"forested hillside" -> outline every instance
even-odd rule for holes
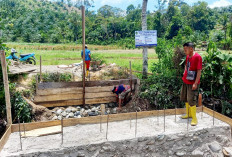
[[[4,41],[10,42],[13,41],[23,42],[52,43],[61,43],[74,42],[81,43],[81,17],[78,4],[73,3],[70,1],[58,0],[54,1],[40,0],[0,0],[0,15],[5,26],[5,30],[0,34]],[[148,12],[148,29],[158,30],[158,37],[177,40],[181,42],[186,39],[191,40],[197,43],[201,41],[212,40],[218,43],[222,47],[226,48],[230,47],[232,32],[231,28],[232,24],[231,14],[232,12],[232,6],[224,8],[217,8],[211,9],[206,2],[199,2],[191,6],[181,0],[171,0],[167,6],[163,0],[159,0],[159,5],[154,8],[154,12]],[[131,5],[127,7],[127,10],[123,10],[106,5],[100,8],[96,11],[86,11],[86,33],[87,43],[92,44],[104,45],[109,44],[123,44],[134,45],[134,31],[141,30],[141,6],[135,6]],[[91,6],[91,0],[88,7]]]

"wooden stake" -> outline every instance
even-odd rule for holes
[[[131,62],[130,60],[130,86],[131,90],[130,95],[132,95],[132,70],[131,65],[132,67]]]
[[[7,65],[6,60],[5,53],[4,51],[0,51],[1,64],[2,68],[3,78],[4,85],[5,95],[6,106],[7,114],[7,121],[8,125],[11,125],[12,123],[11,106],[10,97],[9,87],[8,76],[7,69]]]
[[[36,82],[36,94],[38,90],[38,75],[35,76]]]
[[[40,55],[40,84],[42,81],[42,59]]]
[[[83,42],[82,40],[83,44],[82,46],[83,52],[83,104],[85,107],[85,6],[82,6],[82,34]]]

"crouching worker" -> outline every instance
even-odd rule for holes
[[[126,100],[125,99],[129,92],[131,92],[131,89],[129,85],[124,85],[122,84],[113,88],[112,92],[118,94],[116,95],[117,99],[119,105],[118,110],[121,110],[122,103]]]
[[[86,72],[86,76],[87,78],[89,74],[89,70],[91,58],[91,53],[86,44],[85,47],[85,58]],[[81,54],[82,60],[83,58],[83,51],[82,49]]]
[[[181,93],[180,97],[181,101],[184,101],[186,106],[186,115],[182,116],[181,118],[183,119],[192,118],[191,125],[193,126],[197,125],[196,108],[198,97],[198,90],[200,82],[201,73],[202,65],[202,58],[198,53],[194,51],[194,44],[189,42],[190,43],[186,43],[183,45],[186,56],[186,60],[185,69],[182,79],[183,80],[183,84],[181,89]]]

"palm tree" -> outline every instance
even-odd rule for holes
[[[148,0],[143,0],[142,11],[142,29],[143,31],[147,30],[147,4]],[[147,78],[148,66],[148,49],[149,48],[145,47],[143,49],[143,78]]]

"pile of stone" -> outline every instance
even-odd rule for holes
[[[53,116],[52,120],[61,120],[63,116],[63,119],[74,118],[79,118],[83,117],[94,116],[101,115],[101,105],[105,106],[105,113],[102,114],[116,114],[117,112],[117,108],[115,103],[110,103],[108,104],[101,104],[89,106],[84,106],[86,107],[80,106],[70,106],[66,108],[62,107],[57,107],[53,109],[52,110]]]

